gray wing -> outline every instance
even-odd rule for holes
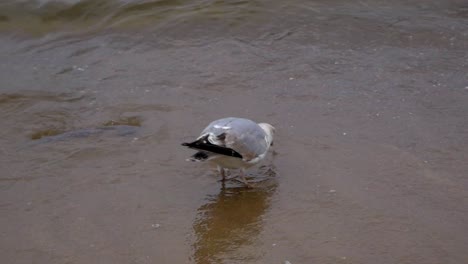
[[[256,123],[250,120],[241,118],[234,118],[225,118],[214,121],[211,123],[202,131],[201,136],[208,134],[210,134],[208,139],[211,143],[225,147],[230,148],[234,150],[243,156],[244,160],[251,160],[265,153],[269,148],[264,130]]]

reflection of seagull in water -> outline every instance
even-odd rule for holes
[[[206,203],[199,207],[197,211],[197,217],[193,224],[193,228],[195,236],[192,246],[193,250],[193,258],[197,264],[234,263],[259,263],[261,258],[262,253],[257,250],[255,242],[261,233],[264,225],[263,217],[270,207],[271,203],[271,197],[276,193],[277,183],[273,177],[261,188],[250,189],[240,188],[222,188],[218,194],[210,195],[206,198]],[[270,172],[274,175],[274,171]]]
[[[217,120],[210,123],[201,133],[197,140],[191,143],[184,143],[181,145],[200,150],[192,156],[188,161],[209,161],[216,164],[224,182],[225,179],[225,169],[241,169],[240,177],[243,183],[248,187],[250,186],[245,178],[245,169],[246,169],[256,164],[264,158],[273,142],[273,138],[275,129],[272,125],[265,123],[256,123],[247,119],[230,117]]]

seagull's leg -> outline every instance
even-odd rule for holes
[[[229,169],[225,169],[226,180],[231,180],[235,179],[239,177],[239,175],[232,176],[231,170]]]
[[[246,178],[245,179],[246,174],[245,176],[245,170],[243,167],[240,171],[240,173],[239,178],[240,176],[240,181],[245,184],[247,188],[253,188],[253,185],[249,184]]]
[[[226,179],[226,176],[225,169],[220,166],[217,166],[218,171],[220,174],[222,178],[223,183]]]

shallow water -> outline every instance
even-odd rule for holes
[[[468,86],[468,5],[462,1],[281,1],[151,1],[110,0],[6,1],[0,3],[0,213],[0,253],[5,263],[286,263],[464,263],[468,261]],[[237,116],[274,124],[277,129],[274,150],[264,162],[248,172],[258,188],[246,189],[233,180],[223,185],[211,167],[184,161],[194,152],[179,145],[194,138],[214,118]],[[103,126],[117,129],[101,132]]]

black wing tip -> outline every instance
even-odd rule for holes
[[[232,149],[220,146],[215,145],[210,143],[203,142],[203,138],[198,140],[191,143],[181,143],[182,146],[188,147],[194,149],[208,151],[214,153],[232,157],[243,158],[240,154]]]

